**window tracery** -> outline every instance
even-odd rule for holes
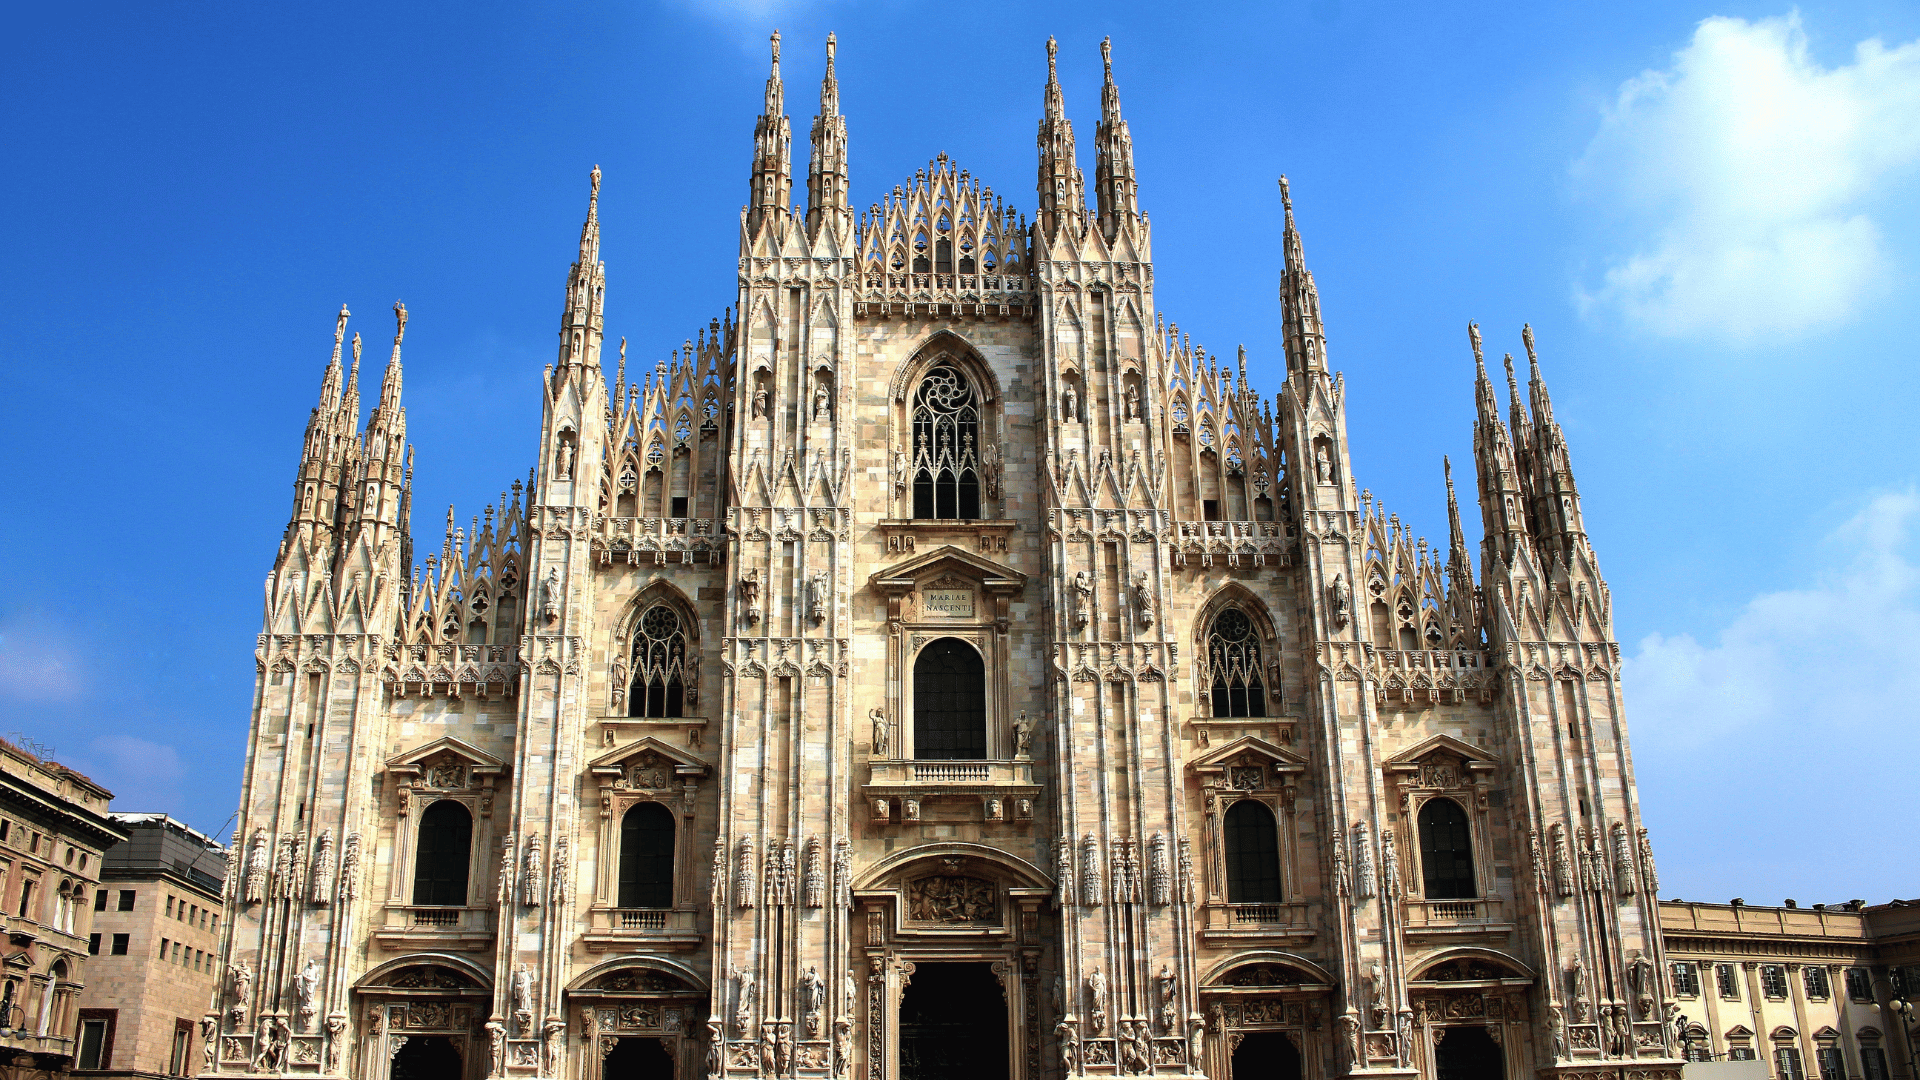
[[[1217,717],[1264,717],[1266,713],[1266,693],[1261,670],[1263,661],[1260,641],[1252,620],[1236,606],[1227,608],[1214,618],[1207,640],[1207,671],[1209,675],[1213,715]]]
[[[911,423],[913,463],[913,517],[920,519],[980,519],[980,457],[981,426],[978,397],[968,379],[953,365],[943,362],[925,374],[914,394]]]
[[[635,628],[631,653],[631,683],[628,695],[628,715],[639,717],[682,717],[686,703],[687,639],[679,614],[667,603],[655,603],[644,612]]]

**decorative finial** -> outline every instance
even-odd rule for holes
[[[1111,36],[1102,38],[1101,51],[1105,73],[1105,81],[1110,84],[1112,83]]]
[[[362,342],[360,333],[355,332],[351,342],[352,364],[352,373],[350,384],[357,381],[357,373],[361,358],[362,350]]]
[[[1289,183],[1287,178],[1283,173],[1279,178],[1278,182],[1280,191],[1283,199],[1283,205],[1289,216],[1292,210]]]
[[[1057,41],[1050,35],[1047,42],[1047,48],[1049,71],[1049,83],[1057,82],[1056,66],[1057,50]]]
[[[408,314],[403,302],[397,300],[393,308],[396,315],[397,324],[395,340],[396,347],[400,344],[407,324]]]
[[[1534,336],[1529,323],[1523,325],[1522,337],[1531,367],[1537,368],[1537,354]]]
[[[777,71],[780,60],[780,47],[781,37],[780,32],[776,29],[771,36],[772,64]]]
[[[337,359],[341,343],[344,337],[345,328],[350,315],[347,305],[343,304],[337,317],[334,352]]]
[[[1468,329],[1470,340],[1477,364],[1483,364],[1482,339],[1476,322],[1469,322]]]
[[[1449,456],[1443,454],[1443,469],[1447,486],[1451,494],[1453,488],[1453,484],[1450,460]]]
[[[590,201],[597,201],[597,196],[601,185],[602,173],[600,167],[596,164],[593,168],[590,174]]]
[[[1517,380],[1515,374],[1513,359],[1510,353],[1505,353],[1504,358],[1504,364],[1511,395],[1517,406],[1518,401]]]
[[[836,49],[836,37],[834,33],[830,31],[827,38],[826,49],[826,54],[828,69],[831,70],[834,64]]]

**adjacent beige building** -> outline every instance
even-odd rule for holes
[[[1347,406],[1370,393],[1333,373],[1317,292],[1284,184],[1273,263],[1285,342],[1257,393],[1244,355],[1208,353],[1159,311],[1147,204],[1109,62],[1088,187],[1048,43],[1033,200],[1024,211],[942,154],[855,212],[830,40],[806,162],[796,162],[777,56],[756,126],[729,310],[633,367],[604,354],[597,168],[530,449],[535,467],[415,564],[402,362],[404,307],[369,420],[343,308],[293,484],[290,520],[267,580],[245,783],[203,1071],[402,1080],[721,1078],[1392,1077],[1659,1080],[1680,1075],[1655,868],[1634,785],[1610,603],[1530,330],[1519,332],[1526,386],[1507,357],[1505,402],[1485,367],[1478,328],[1455,361],[1475,390],[1474,455],[1458,482],[1480,525],[1471,540],[1448,467],[1446,539],[1433,545],[1367,493],[1351,470]]]
[[[91,902],[102,871],[102,852],[127,835],[107,814],[111,794],[81,774],[27,748],[0,739],[0,904],[4,904],[5,942],[0,944],[0,1051],[0,1079],[37,1080],[47,1074],[66,1073],[96,1044],[86,1036],[105,1034],[81,1025],[78,998],[88,984]]]
[[[1916,1045],[1907,1020],[1892,1003],[1920,1001],[1920,902],[1769,907],[1672,901],[1661,905],[1661,919],[1684,1054],[1692,1061],[1757,1059],[1768,1063],[1776,1080],[1860,1078],[1866,1080],[1912,1077]]]
[[[81,1070],[116,1076],[187,1076],[199,1071],[202,1040],[196,1032],[217,985],[221,892],[226,867],[224,851],[214,840],[163,814],[113,814],[129,838],[107,851],[99,887],[92,895],[93,922],[87,945],[93,958],[89,983],[80,1001]]]

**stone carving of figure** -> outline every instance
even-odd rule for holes
[[[910,466],[909,457],[905,451],[896,450],[893,455],[893,479],[897,491],[904,493],[909,482]]]
[[[264,828],[257,828],[252,839],[249,854],[244,896],[247,904],[263,902],[269,866],[266,832]]]
[[[769,403],[769,390],[764,386],[757,386],[753,392],[751,404],[751,415],[753,419],[762,419],[767,416]]]
[[[1151,628],[1154,624],[1156,616],[1154,600],[1149,585],[1148,576],[1145,571],[1135,571],[1132,580],[1132,597],[1138,618],[1143,628]]]
[[[563,1041],[566,1025],[564,1021],[557,1017],[548,1017],[542,1028],[544,1073],[550,1077],[559,1077]]]
[[[736,1005],[734,1015],[734,1020],[737,1038],[749,1038],[755,985],[753,974],[748,971],[741,971],[736,976]]]
[[[832,1071],[835,1078],[844,1076],[851,1063],[851,1041],[852,1027],[850,1019],[844,1016],[836,1021],[834,1026]]]
[[[999,498],[1000,491],[1001,457],[998,443],[990,440],[980,447],[979,464],[987,498]]]
[[[1124,395],[1125,407],[1125,418],[1130,421],[1139,419],[1139,394],[1136,387],[1128,386]]]
[[[790,1023],[779,1023],[775,1033],[775,1068],[778,1075],[785,1075],[791,1072],[793,1047],[791,1027]]]
[[[1637,830],[1638,850],[1642,873],[1649,895],[1658,895],[1659,885],[1648,829],[1643,827]]]
[[[830,418],[830,395],[824,383],[817,383],[813,399],[813,421],[824,421]]]
[[[1333,483],[1332,474],[1332,462],[1326,447],[1323,443],[1315,448],[1315,464],[1317,481],[1321,484],[1329,484]]]
[[[1159,1014],[1162,1031],[1168,1035],[1177,1035],[1175,1003],[1176,980],[1168,965],[1163,964],[1162,971],[1154,978],[1159,1007]]]
[[[1076,629],[1083,629],[1088,625],[1091,615],[1092,578],[1089,571],[1081,570],[1076,572],[1073,582],[1074,596],[1074,624]]]
[[[488,1037],[491,1069],[488,1075],[492,1077],[504,1076],[505,1068],[505,1056],[507,1033],[505,1025],[496,1019],[485,1022],[484,1029]]]
[[[1364,821],[1355,825],[1353,838],[1354,876],[1354,892],[1360,899],[1371,899],[1375,892],[1373,852],[1368,826]]]
[[[708,1080],[720,1080],[723,1074],[723,1059],[722,1048],[724,1040],[723,1023],[717,1020],[709,1020],[708,1025],[708,1034],[706,1058],[706,1071]],[[549,1076],[557,1075],[554,1069],[549,1069]]]
[[[532,1002],[533,996],[533,975],[526,965],[522,964],[512,975],[511,988],[512,1005],[523,1036],[531,1033]]]
[[[338,1052],[340,1039],[346,1027],[347,1019],[346,1014],[337,1012],[328,1016],[325,1022],[325,1034],[324,1059],[321,1070],[324,1074],[340,1060]]]
[[[1107,995],[1107,982],[1102,969],[1096,966],[1087,977],[1086,984],[1089,1000],[1089,1013],[1093,1026],[1093,1032],[1096,1037],[1105,1035],[1107,1019],[1106,999]]]
[[[1577,956],[1572,962],[1569,971],[1569,978],[1573,996],[1574,1022],[1578,1024],[1588,1023],[1591,1015],[1591,1003],[1588,992],[1584,969],[1584,962]]]
[[[1013,724],[1013,730],[1016,758],[1025,759],[1030,757],[1034,723],[1023,709],[1018,715]]]
[[[1333,623],[1336,630],[1342,630],[1348,625],[1351,615],[1351,591],[1342,574],[1337,574],[1331,586]]]
[[[1071,1023],[1063,1019],[1056,1026],[1055,1031],[1064,1075],[1070,1077],[1078,1074],[1078,1045],[1076,1033]]]
[[[828,589],[828,579],[825,571],[816,571],[809,577],[807,585],[807,596],[810,618],[816,626],[823,622],[826,614],[826,600]]]
[[[1063,388],[1062,398],[1063,406],[1063,419],[1068,422],[1074,422],[1079,419],[1077,395],[1072,385],[1068,383]]]
[[[872,722],[872,755],[877,759],[887,759],[891,752],[891,734],[890,723],[883,706],[871,709],[869,715]]]
[[[257,1071],[281,1072],[285,1069],[288,1048],[290,1043],[291,1029],[283,1018],[271,1016],[261,1019],[257,1041],[260,1048],[256,1054],[254,1066]]]
[[[294,984],[297,1011],[303,1028],[308,1027],[314,1014],[319,974],[315,961],[309,958],[295,977]]]
[[[1564,1014],[1561,1007],[1556,1004],[1550,1006],[1548,1024],[1552,1046],[1552,1054],[1556,1061],[1566,1060],[1569,1055]]]
[[[746,613],[746,618],[749,625],[757,624],[760,617],[759,599],[761,584],[758,567],[753,567],[739,580],[739,591]]]
[[[1206,1024],[1201,1017],[1194,1015],[1189,1017],[1187,1024],[1187,1033],[1189,1062],[1194,1072],[1204,1073],[1203,1064]]]
[[[1141,1029],[1146,1025],[1144,1021],[1131,1022],[1123,1020],[1118,1024],[1121,1054],[1125,1071],[1133,1073],[1147,1072],[1148,1061]]]
[[[550,567],[541,587],[542,609],[545,620],[550,624],[557,620],[559,612],[559,592],[560,584],[558,567]]]
[[[1650,961],[1642,954],[1634,957],[1628,964],[1629,983],[1635,995],[1635,1002],[1642,1020],[1654,1021],[1654,969]]]
[[[810,966],[800,980],[799,987],[803,1017],[808,1038],[817,1038],[821,1030],[825,1001],[825,984],[815,967]]]
[[[211,1072],[215,1069],[217,1049],[219,1021],[217,1014],[208,1012],[200,1021],[200,1030],[203,1043],[203,1072]]]
[[[234,963],[230,968],[230,984],[236,1005],[243,1007],[248,1003],[254,976],[249,964],[244,960]]]
[[[571,441],[564,438],[560,441],[556,454],[557,466],[557,479],[571,479],[573,475],[574,456],[575,452]]]

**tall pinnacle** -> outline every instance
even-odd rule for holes
[[[337,408],[340,400],[342,347],[349,313],[347,306],[343,304],[337,317],[336,328],[330,361],[323,376],[319,407],[321,411],[330,412]]]
[[[826,67],[821,86],[820,111],[812,124],[808,192],[807,223],[810,235],[817,238],[822,224],[832,211],[838,219],[850,225],[851,215],[847,193],[848,141],[845,118],[839,114],[839,97],[835,64],[836,38],[829,32],[826,44]]]
[[[1317,287],[1310,271],[1306,269],[1303,244],[1295,222],[1288,179],[1283,174],[1278,181],[1283,203],[1284,223],[1283,246],[1283,268],[1280,290],[1286,339],[1288,370],[1312,372],[1325,370],[1325,338]]]
[[[597,214],[597,205],[602,176],[597,164],[589,174],[590,186],[589,203],[583,224],[578,255],[569,272],[563,313],[558,364],[562,370],[573,364],[597,365],[604,305],[605,269],[600,260],[600,225]]]
[[[768,215],[784,215],[790,208],[791,171],[790,156],[791,128],[784,111],[784,94],[780,71],[780,34],[776,30],[771,37],[771,67],[766,89],[763,113],[755,126],[755,149],[750,196],[750,228],[757,227]]]
[[[1050,239],[1057,235],[1063,223],[1076,230],[1085,217],[1085,198],[1083,181],[1076,164],[1076,150],[1071,121],[1066,118],[1063,94],[1057,76],[1057,42],[1050,36],[1047,42],[1048,74],[1043,96],[1044,112],[1038,131],[1039,171],[1037,187],[1039,209],[1036,222],[1044,236]]]
[[[826,64],[821,86],[821,115],[825,116],[836,115],[839,111],[838,85],[835,67],[836,36],[830,31],[826,43]]]
[[[1111,40],[1107,38],[1100,43],[1105,73],[1102,94],[1102,118],[1096,133],[1096,171],[1095,184],[1098,209],[1105,233],[1111,240],[1123,221],[1131,223],[1138,215],[1137,186],[1129,128],[1121,114],[1119,93],[1113,78]]]
[[[383,377],[380,410],[390,412],[398,407],[402,388],[402,373],[401,350],[408,317],[408,313],[402,301],[396,301],[393,307],[396,317],[396,330],[389,362]]]
[[[780,53],[781,35],[776,29],[771,36],[771,67],[765,93],[765,115],[776,116],[784,114],[784,93],[780,70]]]

